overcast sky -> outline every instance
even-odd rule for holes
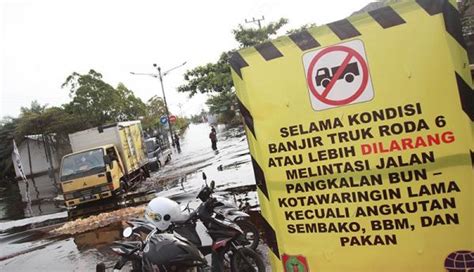
[[[177,93],[176,88],[184,83],[183,74],[186,70],[217,60],[221,52],[238,47],[230,31],[239,24],[256,27],[251,24],[245,24],[245,19],[265,17],[263,24],[277,20],[282,17],[289,19],[289,23],[281,32],[309,23],[324,24],[344,18],[367,4],[370,0],[340,0],[286,1],[256,0],[222,1],[201,0],[187,1],[97,0],[93,1],[81,0],[0,0],[0,116],[18,116],[21,106],[29,106],[33,100],[52,106],[60,105],[69,101],[68,92],[60,86],[72,72],[87,73],[91,68],[103,74],[103,80],[115,86],[121,81],[145,102],[155,94],[162,95],[158,80],[151,77],[130,75],[129,71],[154,73],[152,64],[156,63],[166,70],[187,61],[187,65],[170,73],[164,80],[165,89],[170,110],[177,115],[182,111],[186,115],[199,113],[207,97],[199,94],[189,99],[186,94]]]

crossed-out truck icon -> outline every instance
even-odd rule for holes
[[[316,75],[315,79],[316,81],[316,85],[319,86],[327,87],[334,75],[336,73],[340,66],[336,66],[331,68],[330,69],[326,67],[318,69]],[[359,76],[359,70],[357,62],[352,62],[347,65],[343,72],[338,79],[338,80],[343,79],[347,82],[352,82],[355,78],[355,76]]]

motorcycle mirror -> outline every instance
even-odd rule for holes
[[[122,234],[123,236],[123,237],[127,238],[131,236],[133,231],[131,227],[128,227],[124,229]]]
[[[202,176],[202,177],[205,181],[207,178],[207,177],[205,173],[203,171]]]
[[[213,189],[215,188],[215,182],[213,179],[210,184],[210,188]]]

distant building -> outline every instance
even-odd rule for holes
[[[55,172],[59,167],[59,163],[57,152],[53,147],[54,143],[54,137],[50,136],[36,135],[27,135],[21,143],[17,143],[22,165],[24,172],[28,179],[28,184],[19,180],[18,184],[23,202],[27,202],[28,199],[35,203],[33,214],[41,214],[51,209],[55,210],[52,202],[40,202],[38,201],[47,199],[51,200],[58,196],[57,174]],[[21,178],[18,170],[15,166],[15,173],[17,178]],[[29,196],[27,198],[27,191]]]
[[[216,125],[218,122],[218,115],[214,114],[208,114],[206,119],[207,119],[208,124],[211,125]]]
[[[21,162],[26,176],[35,175],[46,173],[50,172],[59,168],[59,164],[55,150],[51,146],[51,137],[49,137],[49,141],[45,141],[42,135],[28,135],[18,146],[18,150],[21,158]],[[18,170],[15,166],[15,171],[16,177],[21,177]],[[13,152],[12,154],[12,160],[13,158]]]

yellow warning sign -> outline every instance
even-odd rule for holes
[[[466,50],[461,31],[458,12],[452,2],[440,0],[418,0],[398,4],[277,39],[234,54],[230,61],[242,115],[244,119],[259,195],[267,243],[271,250],[270,257],[274,271],[466,271],[474,268],[474,171],[474,95]]]

